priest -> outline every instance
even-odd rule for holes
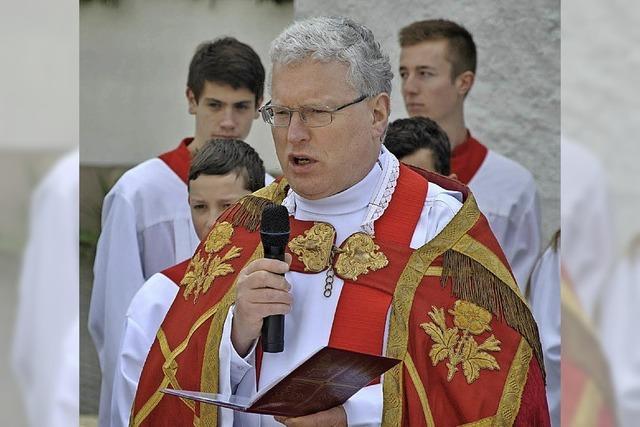
[[[260,111],[270,126],[284,178],[248,196],[222,214],[185,269],[178,294],[158,332],[144,367],[131,413],[131,425],[215,425],[288,426],[405,425],[445,426],[472,423],[476,425],[549,425],[541,351],[536,324],[517,287],[506,260],[471,192],[463,185],[435,174],[403,166],[381,145],[389,116],[392,73],[390,63],[369,29],[349,19],[317,17],[294,23],[271,43],[271,100]],[[324,345],[397,358],[403,362],[341,405],[294,419],[238,413],[160,393],[164,387],[250,396],[292,368],[315,349]],[[258,230],[262,208],[279,203],[288,209],[291,232],[285,262],[264,258]],[[263,354],[259,341],[264,316],[285,314],[284,352]]]

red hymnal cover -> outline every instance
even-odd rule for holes
[[[401,360],[329,347],[324,347],[313,354],[298,365],[289,373],[275,380],[252,398],[182,390],[166,389],[160,390],[165,393],[185,398],[245,412],[295,417],[302,416],[329,409],[344,403],[359,390],[397,364]]]

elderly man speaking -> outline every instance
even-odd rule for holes
[[[536,324],[522,298],[505,257],[468,188],[438,175],[402,165],[381,145],[390,113],[391,65],[369,29],[347,18],[320,18],[293,23],[271,44],[271,99],[260,111],[270,127],[284,178],[245,198],[224,213],[176,279],[181,288],[159,331],[145,364],[132,411],[132,425],[359,426],[549,425],[540,346]],[[166,387],[250,397],[324,345],[400,359],[401,363],[338,407],[296,418],[240,413],[163,394],[159,391]],[[281,203],[288,211],[291,231],[285,262],[264,258],[258,227],[263,207]],[[285,314],[284,352],[263,353],[257,344],[265,316]]]

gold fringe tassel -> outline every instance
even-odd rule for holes
[[[251,232],[256,231],[260,225],[262,212],[266,207],[282,203],[289,189],[286,179],[282,178],[251,194],[244,197],[237,203],[222,214],[218,220],[218,222],[226,221],[230,223],[234,226],[241,226]]]
[[[451,278],[452,284],[452,294],[457,298],[469,301],[490,311],[497,317],[503,317],[507,324],[520,333],[527,341],[533,350],[541,368],[546,381],[542,352],[537,325],[529,309],[514,291],[478,262],[467,256],[452,250],[447,250],[443,255],[443,269],[441,277],[441,286],[445,288],[447,279]]]
[[[267,199],[253,195],[247,195],[236,204],[222,214],[218,221],[219,222],[226,221],[232,224],[234,227],[241,226],[251,232],[256,231],[260,225],[262,212],[266,207],[275,205],[274,203]]]

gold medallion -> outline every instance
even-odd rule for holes
[[[365,233],[355,233],[348,238],[342,245],[339,251],[335,266],[336,273],[342,277],[351,280],[357,280],[359,275],[366,274],[370,271],[378,270],[388,265],[388,260],[384,254],[379,251],[379,246],[374,242],[372,237]]]
[[[331,261],[331,253],[336,233],[334,228],[330,224],[317,222],[310,229],[305,231],[303,235],[300,235],[290,241],[288,246],[292,253],[298,256],[304,265],[304,271],[307,272],[317,273],[327,268]]]

